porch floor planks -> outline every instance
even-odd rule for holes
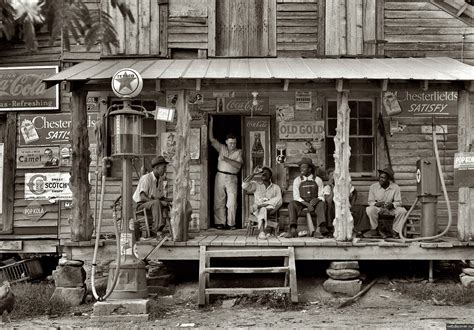
[[[216,239],[219,236],[217,235],[209,235],[204,238],[204,239],[199,242],[199,246],[201,246],[210,245],[212,241]]]
[[[203,235],[199,235],[195,237],[194,237],[185,243],[187,243],[186,246],[199,246],[201,241],[208,237],[209,236]]]
[[[227,236],[218,236],[209,244],[207,245],[214,246],[223,246],[224,241],[227,239]]]
[[[246,244],[246,238],[247,238],[246,236],[238,235],[235,241],[234,240],[234,245],[237,246],[245,246]]]
[[[238,236],[236,235],[231,235],[227,237],[226,237],[224,241],[222,242],[222,246],[235,246],[235,243],[234,243]]]

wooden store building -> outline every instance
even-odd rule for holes
[[[33,76],[55,65],[59,70],[40,77],[56,100],[55,106],[18,107],[2,106],[1,126],[3,141],[2,251],[54,253],[63,249],[78,258],[92,248],[91,240],[101,191],[96,170],[103,157],[111,154],[110,138],[100,138],[97,130],[110,106],[121,102],[111,91],[111,78],[121,68],[135,69],[143,79],[143,91],[131,102],[153,112],[159,107],[176,109],[176,116],[170,121],[156,120],[153,116],[143,119],[141,139],[142,154],[134,163],[133,177],[135,185],[141,172],[150,170],[150,159],[159,154],[169,160],[165,191],[173,197],[180,155],[185,153],[189,159],[189,171],[183,171],[193,211],[188,242],[167,242],[159,254],[161,259],[199,259],[199,246],[293,245],[302,248],[295,255],[301,259],[468,259],[474,233],[474,191],[454,183],[455,153],[471,152],[473,119],[473,28],[467,23],[472,17],[472,11],[463,11],[456,17],[451,11],[456,6],[432,1],[354,1],[354,5],[338,0],[186,1],[129,1],[133,12],[140,19],[137,24],[121,23],[117,13],[110,8],[109,13],[117,16],[120,46],[110,54],[99,49],[88,53],[79,45],[50,58],[29,56]],[[233,235],[225,235],[213,230],[213,200],[217,155],[209,141],[208,125],[210,116],[214,117],[214,136],[223,143],[226,133],[235,133],[244,161],[238,184],[257,164],[273,168],[275,182],[282,188],[285,202],[292,199],[292,181],[299,173],[297,163],[303,157],[310,157],[324,181],[328,167],[338,167],[359,191],[358,204],[366,205],[369,186],[377,180],[377,169],[391,166],[402,191],[403,205],[409,208],[417,196],[417,160],[433,156],[432,131],[434,127],[454,222],[448,232],[453,242],[435,243],[385,243],[383,247],[351,243],[349,234],[327,243],[325,252],[314,248],[323,244],[313,239],[272,239],[262,243],[240,231]],[[121,163],[112,161],[107,168],[107,179],[104,194],[102,235],[107,249],[107,239],[113,236],[113,204],[121,194]],[[251,197],[239,189],[237,226],[245,229]],[[447,202],[440,196],[437,214],[438,228],[441,232],[448,221]],[[0,53],[2,69],[13,77],[19,66]],[[280,213],[281,231],[286,227],[285,204]],[[1,84],[11,86],[15,79],[2,76]],[[334,153],[340,153],[340,163],[335,162]],[[344,8],[346,15],[341,15],[337,8]]]

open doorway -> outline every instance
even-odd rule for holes
[[[225,144],[225,141],[227,134],[232,133],[237,137],[237,148],[242,150],[242,121],[241,116],[235,115],[213,115],[214,125],[214,138],[218,140],[220,143]],[[215,227],[214,214],[214,200],[215,180],[215,176],[217,172],[218,153],[212,146],[208,140],[209,160],[208,166],[209,172],[209,205],[210,227]],[[241,187],[242,179],[242,169],[238,175],[237,198],[236,225],[237,228],[242,228],[242,191]]]

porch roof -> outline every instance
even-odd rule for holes
[[[144,80],[167,79],[278,79],[301,80],[333,79],[392,80],[474,81],[474,67],[447,57],[432,57],[430,58],[410,58],[332,59],[272,58],[192,59],[188,60],[180,59],[173,60],[165,59],[106,59],[98,61],[85,61],[43,80],[50,86],[63,81],[81,81],[110,80],[117,70],[124,68],[132,68],[139,72]]]

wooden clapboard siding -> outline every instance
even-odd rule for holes
[[[31,235],[32,238],[39,238],[38,228],[42,228],[42,234],[56,234],[58,229],[59,209],[58,202],[52,204],[47,201],[38,201],[44,208],[46,212],[38,221],[34,221],[31,217],[26,216],[23,212],[25,207],[29,205],[32,202],[24,199],[25,173],[32,171],[30,170],[22,170],[18,169],[17,168],[15,178],[14,208],[13,215],[13,234]],[[38,169],[38,171],[45,172],[47,171]],[[54,170],[48,170],[48,172],[54,172]]]
[[[200,49],[208,49],[208,27],[207,18],[181,17],[170,17],[168,20],[168,47],[171,48]]]
[[[155,0],[125,0],[135,19],[135,23],[132,23],[129,19],[125,19],[117,8],[112,8],[109,1],[102,1],[102,9],[110,15],[115,23],[115,27],[118,35],[119,45],[110,53],[103,47],[102,54],[106,56],[121,55],[152,56],[167,57],[168,44],[167,37],[168,4]]]
[[[384,47],[386,56],[397,57],[422,57],[427,56],[432,57],[445,56],[464,61],[464,62],[474,64],[474,27],[470,26],[464,22],[454,17],[428,1],[421,0],[408,2],[387,0],[384,6],[384,30],[386,43]]]
[[[278,0],[276,7],[276,41],[277,55],[280,57],[315,57],[319,49],[318,41],[320,29],[319,10],[321,0],[314,0],[303,2],[290,2]]]
[[[22,65],[31,64],[39,65],[57,63],[61,57],[61,46],[60,39],[50,44],[50,39],[48,33],[37,33],[38,49],[33,52],[28,52],[23,42],[19,41],[14,41],[10,42],[2,41],[2,46],[0,49],[0,65],[5,66],[12,66],[20,64]]]

